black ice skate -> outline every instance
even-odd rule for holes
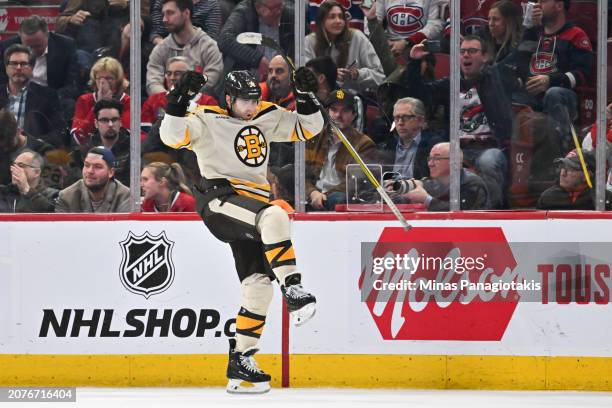
[[[296,326],[300,326],[309,320],[314,316],[316,309],[316,298],[311,294],[305,291],[301,283],[301,278],[299,274],[289,275],[285,280],[285,285],[281,285],[281,291],[284,297],[289,312],[291,316],[292,323]]]
[[[268,374],[264,373],[257,365],[254,355],[259,350],[253,347],[248,349],[242,353],[235,351],[236,339],[230,339],[230,343],[229,360],[227,370],[227,376],[229,380],[226,389],[228,393],[237,394],[260,394],[268,392],[270,388],[269,382],[271,378]]]

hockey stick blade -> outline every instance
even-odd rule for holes
[[[262,45],[262,37],[263,37],[261,33],[253,32],[243,32],[238,35],[236,39],[238,43],[242,44],[253,45]]]

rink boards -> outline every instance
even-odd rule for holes
[[[609,298],[612,277],[605,273],[612,261],[612,251],[601,251],[602,245],[612,244],[612,219],[603,214],[580,214],[510,213],[506,214],[466,213],[457,216],[423,214],[410,221],[416,228],[407,239],[425,240],[448,236],[453,242],[495,240],[496,256],[509,249],[518,265],[552,265],[553,271],[565,262],[561,258],[577,248],[568,243],[582,242],[583,266],[591,263],[592,285],[589,296],[566,301],[552,297],[545,302],[525,296],[512,303],[510,295],[500,301],[445,302],[437,298],[426,305],[407,301],[362,302],[362,286],[370,281],[362,259],[362,242],[380,242],[384,236],[401,237],[396,222],[385,216],[357,215],[298,215],[293,223],[295,250],[306,286],[318,296],[317,316],[303,328],[290,328],[281,311],[280,293],[276,289],[261,343],[260,365],[273,375],[275,385],[302,387],[319,386],[505,389],[565,389],[612,390],[612,309]],[[68,215],[57,221],[41,216],[24,218],[4,217],[0,225],[0,385],[200,386],[224,384],[228,334],[232,334],[239,301],[239,288],[229,247],[215,240],[194,215],[170,216],[120,215],[101,217]],[[533,243],[536,253],[523,253],[526,243]],[[599,252],[588,255],[590,242]]]

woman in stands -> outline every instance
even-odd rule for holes
[[[375,90],[384,80],[383,68],[373,46],[363,32],[348,27],[347,14],[346,10],[338,1],[328,0],[320,5],[316,18],[316,31],[308,35],[305,40],[305,50],[306,62],[313,58],[326,55],[331,57],[337,66],[337,83],[344,88],[353,90],[357,92],[361,92],[368,88]]]
[[[142,212],[191,212],[195,211],[195,200],[189,188],[186,184],[186,179],[180,164],[176,163],[168,164],[160,162],[154,162],[145,166],[141,173],[141,188],[144,195],[144,200],[142,204]]]
[[[129,129],[130,125],[130,109],[129,107],[130,97],[125,93],[128,88],[128,82],[125,78],[123,69],[119,61],[111,57],[103,57],[94,63],[90,71],[90,86],[94,92],[83,94],[77,99],[75,107],[75,112],[72,125],[71,134],[75,142],[80,145],[86,144],[89,140],[91,135],[95,129],[95,120],[93,108],[97,101],[103,99],[115,99],[121,102],[125,106],[121,117],[122,127]]]
[[[494,62],[501,63],[509,63],[516,48],[521,39],[522,33],[522,12],[521,7],[511,0],[502,0],[493,4],[489,10],[488,19],[488,26],[485,32],[485,36],[494,47]]]

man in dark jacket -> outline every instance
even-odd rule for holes
[[[548,114],[553,121],[553,126],[563,153],[569,151],[571,143],[570,122],[577,118],[578,102],[575,88],[589,84],[594,57],[591,43],[585,31],[567,20],[567,14],[570,7],[570,0],[543,0],[534,6],[534,26],[526,29],[517,52],[520,71],[526,77],[524,101],[536,109]]]
[[[462,38],[460,53],[460,67],[462,76],[460,86],[461,121],[459,130],[463,152],[469,165],[474,167],[487,185],[492,208],[501,208],[505,201],[504,191],[508,178],[508,166],[507,149],[509,145],[513,126],[512,108],[510,94],[520,86],[519,81],[507,67],[489,64],[490,58],[486,42],[478,36],[468,35]],[[420,70],[420,61],[427,53],[424,44],[417,44],[411,48],[411,62],[403,75],[406,82],[411,84],[411,93],[428,105],[449,105],[450,91],[450,78],[444,78],[430,82],[423,82]]]
[[[558,184],[549,188],[542,193],[536,205],[538,209],[557,210],[595,210],[595,189],[588,187],[579,157],[573,149],[563,158],[556,159],[555,162],[560,166],[560,171]],[[592,152],[584,152],[583,153],[585,165],[592,182],[594,182],[595,162],[595,158]],[[612,197],[610,192],[606,191],[605,198],[605,206],[606,210],[612,209]]]
[[[11,184],[4,186],[0,186],[0,212],[38,213],[41,212],[54,212],[54,201],[58,193],[57,189],[50,188],[45,186],[41,178],[42,169],[44,165],[44,159],[37,153],[29,149],[25,149],[17,156],[11,166]]]
[[[276,54],[274,50],[261,46],[255,47],[248,45],[239,44],[236,39],[241,32],[259,32],[276,40],[287,55],[294,56],[294,22],[293,9],[282,0],[244,0],[236,6],[222,28],[218,41],[219,48],[224,56],[224,64],[225,72],[236,70],[247,70],[258,71],[260,81],[267,75],[269,62]]]
[[[32,81],[33,69],[36,59],[34,53],[29,47],[18,44],[14,44],[7,49],[4,54],[4,60],[8,82],[0,85],[0,108],[6,108],[16,117],[19,127],[32,136],[42,139],[56,147],[64,146],[66,142],[67,128],[63,118],[60,103],[56,91],[50,88],[38,84]]]
[[[393,110],[393,124],[394,130],[381,153],[381,158],[384,165],[384,171],[395,173],[402,178],[414,178],[418,179],[429,176],[429,169],[427,165],[427,158],[431,149],[434,145],[443,141],[439,135],[426,129],[425,108],[424,104],[416,98],[407,97],[396,100]]]
[[[428,161],[431,177],[419,180],[413,179],[391,180],[385,181],[385,189],[391,194],[394,201],[425,205],[428,211],[449,211],[450,207],[450,143],[444,142],[435,145],[431,150]],[[483,180],[477,175],[462,167],[460,175],[460,210],[468,210],[489,209],[489,202],[487,188]]]
[[[4,55],[4,51],[13,44],[21,44],[29,47],[33,50],[36,60],[33,70],[33,77],[32,81],[55,90],[64,105],[72,99],[72,106],[79,95],[78,85],[79,69],[77,58],[75,40],[65,36],[49,32],[46,21],[40,16],[33,15],[28,17],[20,24],[19,35],[12,37],[0,42],[0,55]],[[5,70],[4,60],[0,67],[0,83],[7,83],[8,79]]]

